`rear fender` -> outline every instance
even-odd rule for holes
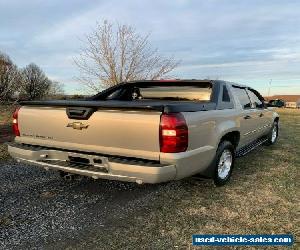
[[[217,139],[215,147],[215,153],[217,152],[218,146],[224,136],[229,133],[239,131],[239,127],[237,123],[235,121],[231,120],[227,120],[219,124],[216,129],[217,137]],[[202,172],[200,174],[206,177],[212,178],[213,177],[217,159],[216,158],[216,153],[215,156],[212,161],[206,169]]]

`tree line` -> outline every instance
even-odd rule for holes
[[[63,89],[61,84],[57,82],[50,80],[39,66],[33,63],[28,64],[26,67],[19,69],[9,56],[1,52],[0,53],[0,102],[7,102],[20,99],[23,100],[34,100],[46,98],[56,95],[60,95],[63,94]]]

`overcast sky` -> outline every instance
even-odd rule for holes
[[[163,55],[172,56],[181,61],[180,66],[172,74],[179,78],[193,78],[202,79],[207,77],[228,80],[250,85],[266,95],[269,82],[273,78],[271,94],[300,94],[300,1],[270,1],[200,0],[191,1],[187,0],[112,0],[102,1],[74,0],[70,1],[54,0],[28,0],[24,1],[10,0],[0,0],[0,51],[8,54],[19,67],[24,67],[27,63],[33,62],[41,66],[49,77],[64,84],[67,93],[79,93],[81,88],[74,78],[78,75],[78,71],[72,60],[78,54],[84,35],[90,33],[95,26],[96,22],[106,20],[134,26],[139,33],[144,34],[151,32],[150,41]]]

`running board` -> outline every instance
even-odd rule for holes
[[[247,154],[256,148],[261,145],[269,139],[263,138],[261,138],[243,147],[239,150],[236,153],[236,157],[241,157]]]

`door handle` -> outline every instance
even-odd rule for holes
[[[247,115],[243,117],[245,118],[243,119],[249,119],[253,118],[249,115]]]
[[[259,117],[263,117],[265,115],[262,113],[260,113]]]

